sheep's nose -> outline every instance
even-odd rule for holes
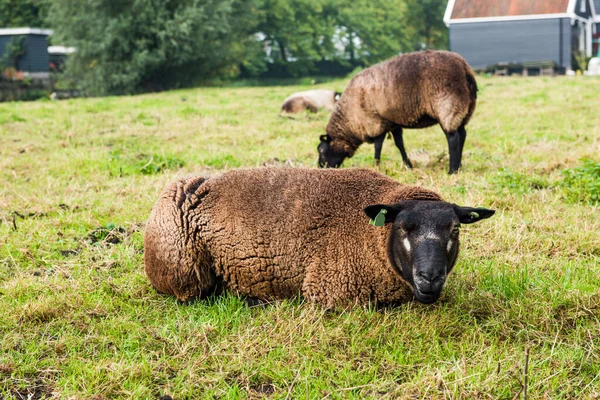
[[[426,293],[433,292],[437,292],[441,290],[445,281],[445,275],[436,274],[435,272],[425,272],[419,271],[417,275],[418,278],[416,282],[421,292]]]
[[[427,272],[419,271],[418,274],[419,278],[420,278],[425,282],[431,284],[436,278],[433,273],[434,272]]]

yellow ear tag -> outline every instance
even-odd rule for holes
[[[385,215],[387,214],[387,210],[385,209],[381,209],[379,213],[377,215],[374,220],[372,219],[370,220],[370,224],[379,227],[381,227],[385,225]]]

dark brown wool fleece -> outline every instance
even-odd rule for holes
[[[185,301],[211,292],[220,278],[228,289],[247,296],[263,299],[281,299],[302,295],[309,300],[328,307],[355,302],[395,303],[410,300],[413,294],[412,288],[395,270],[388,256],[391,224],[381,227],[372,226],[363,211],[366,206],[379,203],[393,203],[408,199],[441,200],[439,195],[426,189],[401,184],[382,174],[364,169],[258,168],[235,170],[213,178],[193,177],[178,180],[164,190],[151,213],[145,233],[145,267],[147,275],[156,289]]]
[[[477,90],[475,78],[472,70],[463,58],[456,53],[445,51],[422,51],[399,56],[373,66],[356,75],[349,83],[326,127],[327,133],[333,138],[332,145],[338,151],[344,150],[351,157],[359,145],[365,142],[372,142],[374,138],[389,131],[394,124],[407,128],[421,128],[439,123],[445,132],[454,132],[462,125],[466,125],[474,112],[476,104]]]

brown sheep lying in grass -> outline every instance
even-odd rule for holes
[[[341,93],[330,90],[316,89],[317,90],[312,90],[294,93],[285,99],[282,105],[281,110],[282,113],[299,113],[307,110],[315,114],[319,109],[323,108],[329,111],[334,111],[336,102],[340,99]]]
[[[482,208],[460,207],[442,200],[438,194],[422,188],[401,184],[377,172],[361,169],[324,170],[297,168],[258,168],[235,170],[213,178],[195,177],[180,179],[164,190],[151,213],[145,233],[145,270],[153,286],[161,292],[174,295],[183,302],[212,293],[219,283],[236,293],[264,300],[295,297],[299,294],[326,307],[352,303],[394,304],[415,298],[420,302],[433,304],[439,297],[444,284],[458,257],[460,224],[469,224],[491,216],[495,211]]]
[[[466,136],[465,128],[475,109],[477,94],[477,87],[473,71],[462,57],[455,53],[444,51],[423,51],[399,56],[366,69],[354,77],[350,82],[330,119],[326,129],[327,134],[320,137],[321,142],[319,148],[319,167],[339,167],[345,158],[353,156],[357,148],[364,142],[375,143],[375,161],[379,163],[382,146],[387,132],[391,133],[407,167],[412,168],[403,144],[403,128],[416,129],[440,124],[447,137],[450,156],[449,174],[459,170]]]

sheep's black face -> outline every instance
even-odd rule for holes
[[[372,219],[377,218],[378,214],[383,213],[379,218],[382,222],[385,216],[385,224],[392,224],[390,251],[393,262],[399,273],[413,286],[415,298],[421,303],[430,304],[438,300],[446,280],[448,274],[454,266],[459,252],[459,231],[461,224],[469,224],[492,216],[495,211],[483,208],[462,207],[442,201],[424,201],[412,200],[390,205],[373,205],[365,208],[365,213]]]
[[[341,152],[335,151],[331,144],[331,137],[328,135],[320,135],[320,143],[318,147],[319,158],[318,161],[318,166],[321,168],[338,168],[342,163],[347,156],[345,152]]]

